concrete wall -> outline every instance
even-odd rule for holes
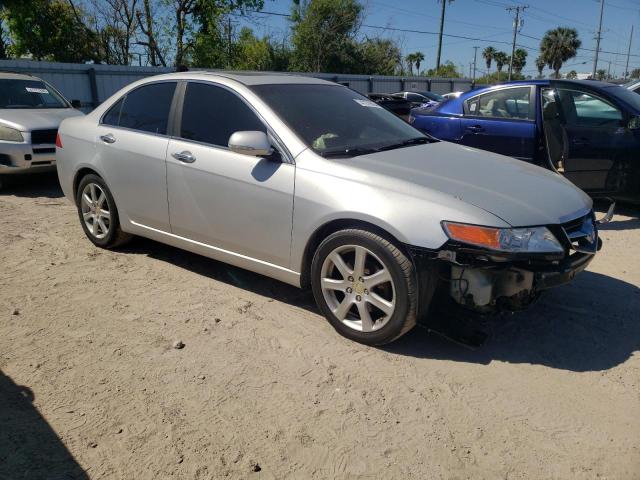
[[[22,60],[0,60],[0,71],[10,71],[20,73],[28,73],[42,78],[57,88],[69,100],[77,99],[81,101],[85,111],[90,111],[118,90],[128,84],[145,77],[174,71],[174,68],[76,64]],[[364,94],[371,93],[390,93],[403,90],[430,90],[441,94],[453,91],[465,91],[471,89],[471,79],[431,79],[424,77],[404,77],[329,74],[321,73],[319,74],[303,74],[341,83]]]

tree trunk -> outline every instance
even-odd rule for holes
[[[3,28],[2,19],[0,16],[0,59],[6,59],[7,57],[6,45],[5,42]]]

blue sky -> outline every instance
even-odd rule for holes
[[[529,5],[523,16],[524,23],[517,44],[528,47],[529,53],[524,74],[535,74],[535,58],[538,52],[539,40],[547,30],[560,26],[569,26],[577,28],[583,47],[576,58],[569,61],[563,71],[591,72],[600,5],[599,0],[530,0],[526,3],[513,0],[456,0],[447,5],[445,33],[482,39],[474,40],[446,37],[443,41],[443,60],[450,60],[469,73],[469,64],[473,59],[473,46],[479,46],[478,71],[486,68],[480,57],[481,50],[490,44],[510,55],[513,15],[506,11],[506,7],[525,4]],[[640,66],[640,0],[605,0],[601,50],[613,53],[600,53],[598,68],[607,69],[611,60],[611,72],[621,75],[624,70],[631,26],[635,25],[629,70]],[[440,4],[435,0],[361,0],[365,7],[365,24],[404,29],[437,32],[439,27]],[[434,67],[437,48],[437,35],[394,31],[363,27],[361,33],[365,35],[395,38],[401,46],[404,54],[421,50],[427,58],[421,68]],[[254,15],[249,23],[257,33],[271,35],[279,39],[288,33],[288,23],[286,18],[267,15]],[[265,0],[264,11],[290,13],[291,0]]]

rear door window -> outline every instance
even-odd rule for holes
[[[111,108],[103,118],[102,123],[150,133],[165,135],[167,131],[170,110],[177,82],[162,82],[142,86],[128,93]]]
[[[621,110],[606,100],[589,93],[583,91],[560,88],[556,89],[564,119],[567,125],[586,127],[620,126],[623,118]]]
[[[192,82],[187,85],[185,94],[181,120],[180,133],[181,138],[205,143],[226,148],[231,135],[238,131],[260,131],[267,132],[266,127],[253,110],[240,98],[234,93],[224,88],[209,84]]]
[[[531,87],[522,87],[502,89],[491,92],[469,99],[466,103],[465,114],[469,116],[495,118],[530,120],[534,118],[533,111],[530,100],[531,94]]]

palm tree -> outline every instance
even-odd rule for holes
[[[573,28],[563,27],[559,27],[555,29],[547,31],[542,40],[540,46],[541,56],[549,67],[554,70],[554,74],[555,78],[560,78],[560,70],[564,62],[576,56],[577,52],[581,45],[577,30]]]
[[[420,75],[420,68],[421,62],[423,62],[425,58],[424,54],[421,52],[416,52],[412,55],[414,55],[414,60],[413,60],[416,66],[417,74]]]
[[[509,58],[505,52],[499,51],[493,55],[493,59],[495,60],[498,73],[498,81],[500,81],[500,74],[504,65],[508,62]]]
[[[577,79],[577,72],[575,70],[571,70],[571,71],[567,73],[566,78],[569,79]]]
[[[596,79],[601,81],[605,79],[607,75],[607,71],[604,69],[598,69],[596,72]]]
[[[409,68],[410,74],[411,75],[413,75],[413,64],[416,60],[415,53],[411,53],[406,55],[405,60]]]
[[[515,73],[519,75],[526,64],[526,59],[528,52],[521,48],[517,48],[514,53],[513,64],[513,69]]]
[[[494,55],[497,53],[495,48],[491,46],[488,46],[483,50],[482,55],[486,62],[487,70],[487,74],[488,74],[491,67],[492,60],[494,59]]]
[[[538,56],[535,61],[537,70],[538,70],[538,77],[542,79],[544,67],[546,66],[546,61],[541,57],[543,56]]]

